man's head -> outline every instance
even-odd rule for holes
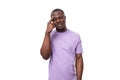
[[[63,10],[61,9],[54,9],[51,13],[51,17],[53,20],[55,26],[58,31],[62,31],[61,30],[63,31],[66,30],[66,26],[65,21],[66,23],[66,17]]]

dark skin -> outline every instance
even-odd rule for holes
[[[48,57],[50,57],[52,53],[51,45],[50,41],[51,43],[50,38],[50,34],[53,29],[56,28],[57,31],[60,32],[65,32],[67,30],[65,22],[66,18],[66,16],[60,11],[56,11],[52,13],[51,14],[51,20],[48,22],[47,27],[45,34],[44,40],[42,46],[40,50],[40,53],[44,60],[45,59],[46,60],[50,58]],[[75,62],[76,66],[76,72],[77,80],[82,80],[83,66],[83,61],[82,54],[77,54],[75,55],[76,59],[76,64]]]

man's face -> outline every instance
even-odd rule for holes
[[[54,26],[55,24],[56,29],[60,30],[65,28],[65,18],[64,14],[60,11],[56,11],[51,14],[51,18],[53,18]]]

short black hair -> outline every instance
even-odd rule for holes
[[[52,14],[54,12],[59,11],[63,13],[65,15],[63,10],[58,8],[54,9],[51,13]]]

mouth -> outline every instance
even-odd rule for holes
[[[62,25],[60,22],[57,26],[61,27]]]

